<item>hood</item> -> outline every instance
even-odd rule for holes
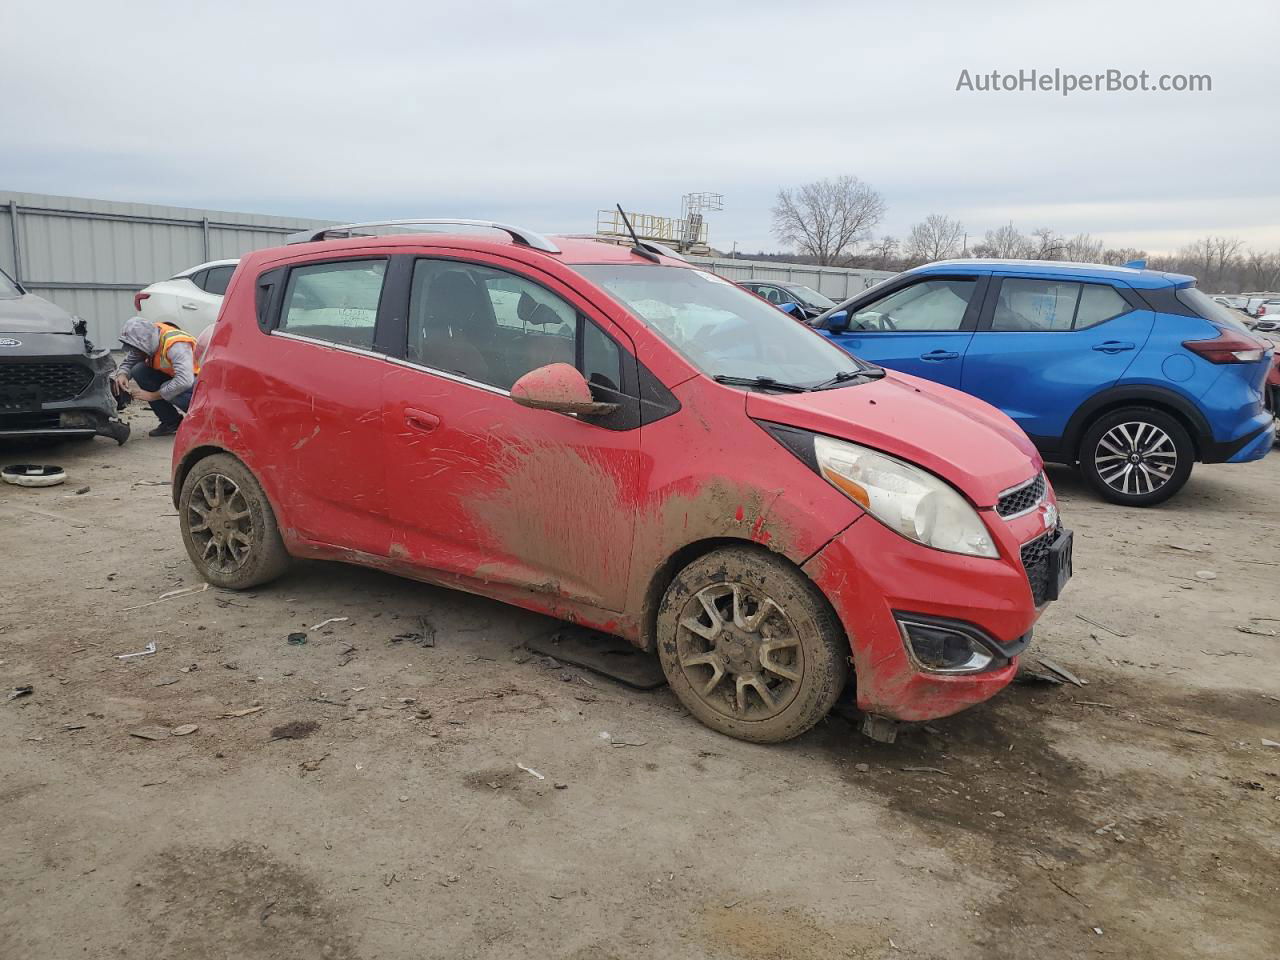
[[[37,333],[74,334],[73,318],[66,310],[36,295],[25,294],[15,298],[0,298],[0,335],[15,333]]]
[[[120,342],[135,348],[148,355],[153,354],[159,345],[160,337],[159,329],[155,323],[140,316],[134,316],[126,321],[119,336]]]
[[[1000,492],[1028,480],[1042,468],[1041,458],[1023,431],[1003,413],[988,404],[962,392],[898,372],[888,371],[883,379],[853,386],[796,394],[748,393],[747,414],[753,418],[798,427],[874,448],[919,465],[956,486],[979,507],[994,506]]]

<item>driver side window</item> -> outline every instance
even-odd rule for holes
[[[899,290],[861,309],[852,316],[849,327],[850,332],[875,332],[879,331],[918,332],[956,331],[961,329],[966,312],[977,286],[977,279],[926,280]]]

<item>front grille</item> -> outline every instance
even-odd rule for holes
[[[87,389],[93,378],[93,371],[84,365],[70,362],[0,363],[0,409],[7,405],[11,410],[30,405],[32,398],[38,403],[45,403],[73,400]]]
[[[1021,560],[1027,575],[1033,597],[1034,604],[1038,606],[1046,601],[1050,585],[1050,558],[1049,549],[1059,530],[1054,529],[1021,546]]]
[[[9,431],[24,431],[58,429],[60,425],[60,416],[56,413],[30,413],[8,414],[0,411],[0,434]]]
[[[1044,474],[1040,473],[1033,479],[1020,487],[1001,496],[996,506],[996,513],[1003,518],[1007,518],[1029,511],[1039,504],[1044,499],[1046,488],[1046,482]]]

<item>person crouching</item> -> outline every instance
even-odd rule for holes
[[[119,337],[125,348],[125,356],[112,378],[112,390],[121,400],[128,396],[148,403],[160,422],[148,435],[154,437],[169,436],[175,434],[189,405],[199,371],[199,364],[196,354],[196,339],[175,325],[136,316],[126,321]]]

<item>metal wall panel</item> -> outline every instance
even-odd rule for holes
[[[0,191],[0,266],[33,292],[88,320],[91,338],[102,345],[114,344],[123,323],[133,312],[133,293],[151,283],[207,260],[234,258],[252,250],[281,244],[289,232],[323,226],[332,221],[301,219]],[[15,255],[14,210],[16,206],[18,259]]]
[[[894,272],[795,264],[783,262],[689,256],[689,261],[698,263],[713,273],[735,281],[755,280],[798,283],[806,285],[839,302],[885,279],[894,276]]]

